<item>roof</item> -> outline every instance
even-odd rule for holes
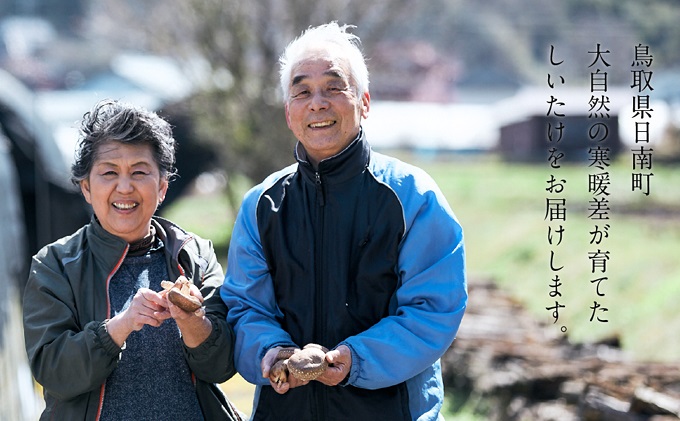
[[[427,150],[486,150],[494,147],[498,138],[498,127],[490,116],[491,107],[483,104],[457,104],[410,102],[374,101],[371,105],[368,117],[362,124],[366,130],[371,146],[378,148],[411,148]]]
[[[32,139],[10,139],[16,146],[22,148],[36,148],[30,155],[35,154],[38,162],[49,180],[57,185],[72,190],[69,167],[65,160],[61,158],[61,154],[50,129],[41,118],[36,106],[35,96],[32,92],[14,77],[0,68],[0,106],[16,116]]]

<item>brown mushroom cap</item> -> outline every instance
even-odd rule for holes
[[[317,344],[308,344],[303,349],[296,352],[288,358],[287,365],[289,371],[296,377],[302,380],[313,380],[320,376],[325,371],[328,366],[325,356],[327,349]]]
[[[194,312],[199,309],[202,305],[200,301],[196,297],[184,294],[178,290],[173,288],[169,291],[167,296],[169,301],[181,309],[187,312]]]
[[[161,285],[164,289],[167,295],[168,300],[186,312],[194,312],[200,308],[201,308],[202,304],[200,300],[190,294],[190,282],[185,276],[179,276],[176,282],[162,281]]]

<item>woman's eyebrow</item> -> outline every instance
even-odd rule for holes
[[[119,167],[119,164],[114,161],[104,160],[99,160],[101,161],[97,161],[92,165],[97,166],[118,167]],[[143,160],[141,161],[135,162],[130,165],[130,167],[136,167],[143,166],[148,167],[153,166],[147,161]]]

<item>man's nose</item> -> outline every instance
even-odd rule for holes
[[[328,108],[329,102],[328,98],[326,94],[323,90],[317,90],[312,92],[312,95],[310,103],[310,108],[313,110],[320,110]]]

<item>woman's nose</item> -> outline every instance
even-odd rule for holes
[[[118,191],[122,193],[128,193],[134,190],[134,187],[132,181],[130,177],[122,176],[118,179],[117,187],[117,191]]]

